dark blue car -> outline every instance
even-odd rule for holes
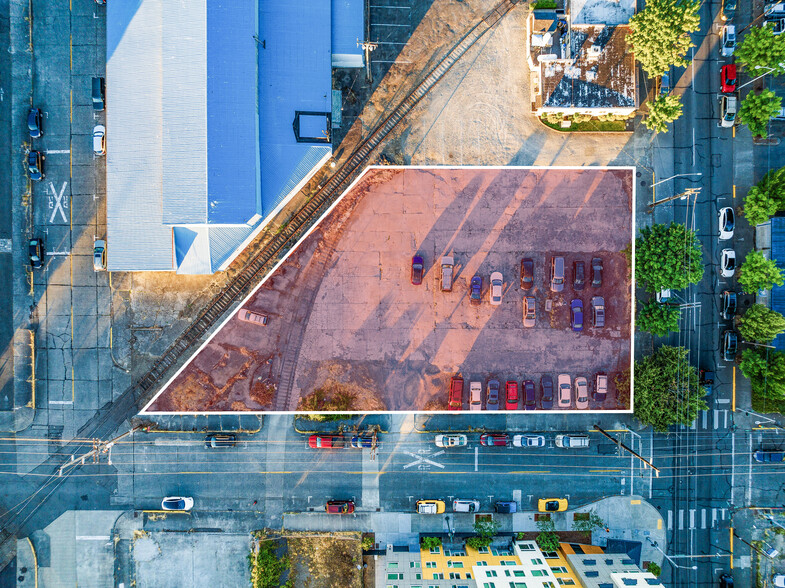
[[[470,300],[471,304],[475,305],[479,305],[481,303],[482,285],[482,279],[480,275],[476,275],[471,279],[470,292]]]
[[[583,307],[581,299],[573,299],[571,303],[571,324],[572,330],[577,332],[583,330]]]

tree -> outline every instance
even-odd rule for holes
[[[540,519],[536,521],[536,526],[540,532],[535,539],[536,542],[542,551],[556,552],[559,548],[559,536],[555,531],[555,523],[549,518],[547,519]]]
[[[764,70],[756,74],[756,68],[771,68],[774,75],[785,73],[785,69],[781,65],[785,60],[785,39],[780,35],[773,35],[773,25],[767,23],[762,26],[751,28],[736,48],[734,52],[736,62],[745,66],[750,70],[750,75],[758,75],[769,72]]]
[[[738,114],[739,120],[748,126],[753,136],[759,136],[765,138],[768,136],[768,121],[779,112],[781,108],[781,98],[775,95],[774,92],[768,89],[764,89],[758,94],[750,92],[742,102]]]
[[[660,303],[655,299],[650,299],[641,306],[636,324],[639,330],[649,332],[656,336],[663,336],[672,331],[674,332],[678,331],[678,323],[680,315],[679,307]]]
[[[669,426],[677,424],[690,425],[695,419],[699,411],[709,408],[702,399],[706,392],[698,383],[698,376],[696,370],[687,360],[688,350],[682,347],[675,347],[663,345],[650,356],[634,363],[634,415],[645,425],[649,425],[659,432],[666,432]]]
[[[646,3],[645,8],[630,19],[630,32],[626,38],[633,50],[636,59],[650,77],[662,75],[673,65],[685,67],[689,63],[684,57],[688,50],[694,46],[689,34],[698,31],[700,26],[700,18],[698,14],[699,3],[688,0],[651,0]]]
[[[738,331],[745,340],[754,342],[767,343],[771,341],[779,334],[785,331],[785,317],[778,312],[770,309],[760,304],[753,304],[738,321]]]
[[[466,545],[475,549],[479,550],[480,548],[489,546],[492,542],[494,537],[498,531],[500,524],[498,521],[494,520],[485,521],[483,520],[479,520],[474,523],[474,531],[479,535],[466,539]]]
[[[702,253],[701,246],[694,232],[679,224],[673,223],[669,225],[657,224],[641,229],[641,236],[636,239],[635,264],[636,279],[648,292],[657,292],[663,289],[682,289],[693,283],[699,282],[703,275]]]
[[[742,360],[739,366],[742,373],[750,380],[752,392],[765,398],[781,400],[785,398],[785,353],[767,349],[745,349],[742,353]]]
[[[661,574],[661,570],[660,566],[653,562],[649,562],[647,569],[648,573],[649,572],[656,577],[657,577]]]
[[[785,167],[767,172],[761,180],[747,192],[743,208],[743,213],[751,224],[760,224],[765,222],[778,211],[785,210]]]
[[[597,529],[608,527],[606,523],[593,509],[587,513],[589,517],[573,521],[572,530],[581,532],[590,533]]]
[[[650,130],[652,130],[656,133],[664,133],[668,131],[667,124],[672,122],[682,115],[682,111],[681,96],[669,94],[664,96],[659,97],[649,104],[649,109],[648,116],[643,120],[643,124]]]
[[[784,280],[782,272],[777,266],[775,261],[766,258],[761,252],[753,250],[746,257],[744,262],[740,267],[740,273],[738,281],[747,293],[754,293],[760,290],[765,290],[770,289],[774,285],[783,286]]]
[[[424,549],[430,549],[442,546],[442,540],[438,537],[427,536],[421,538],[421,544]]]

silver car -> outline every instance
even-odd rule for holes
[[[470,513],[479,511],[480,505],[479,500],[467,499],[455,499],[453,502],[453,512]]]
[[[489,292],[491,305],[500,305],[502,300],[503,278],[502,274],[499,272],[493,272],[490,277],[490,284],[491,286]]]
[[[571,396],[571,389],[572,389],[570,376],[566,374],[560,374],[557,381],[558,397],[557,407],[562,408],[570,408],[572,403]]]
[[[586,377],[577,377],[575,380],[576,404],[578,409],[587,409],[589,405],[588,383]]]
[[[512,446],[517,447],[545,447],[545,438],[543,435],[529,434],[518,434],[513,436]]]
[[[493,379],[488,382],[487,389],[486,406],[486,410],[493,411],[499,410],[499,394],[500,384],[498,380]]]
[[[523,323],[524,327],[534,327],[536,320],[536,307],[535,298],[530,296],[526,296],[523,300]]]

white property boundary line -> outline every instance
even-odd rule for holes
[[[330,413],[331,411],[195,411],[190,412],[178,411],[148,411],[148,409],[168,388],[179,375],[237,313],[245,304],[298,248],[357,184],[372,170],[396,169],[401,170],[437,170],[442,171],[457,170],[531,170],[540,171],[563,170],[596,170],[605,171],[622,170],[631,172],[632,199],[631,214],[631,233],[632,263],[630,283],[630,410],[583,410],[481,411],[475,414],[487,415],[492,414],[631,414],[634,410],[634,389],[635,289],[635,224],[636,198],[635,166],[441,166],[427,165],[423,166],[371,165],[362,172],[284,256],[263,279],[242,301],[232,313],[217,326],[205,341],[176,372],[144,407],[139,414],[158,415],[247,415],[286,414],[301,415]],[[414,410],[410,411],[332,411],[341,414],[444,414],[457,415],[468,414],[470,411],[433,411]]]

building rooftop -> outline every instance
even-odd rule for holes
[[[636,2],[632,0],[570,0],[569,7],[572,24],[598,24],[610,26],[627,24],[635,12]]]

